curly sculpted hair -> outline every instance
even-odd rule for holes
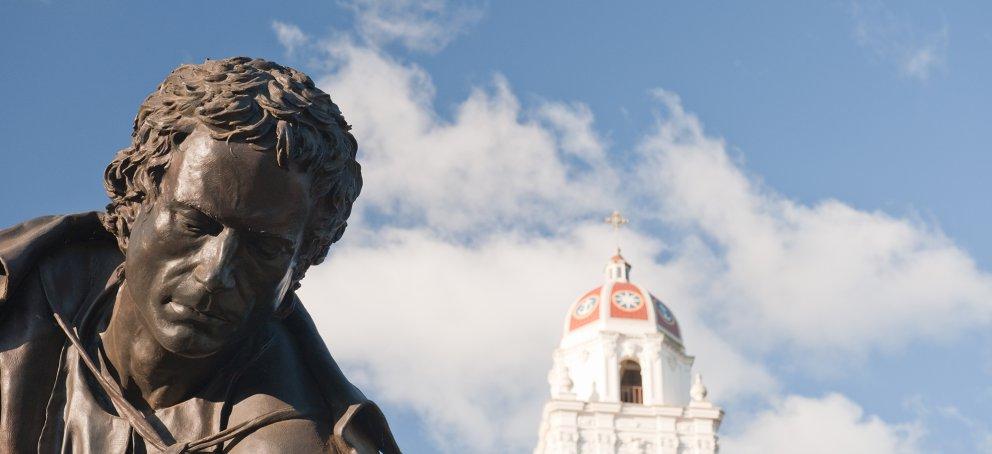
[[[135,118],[131,145],[119,151],[105,171],[104,184],[111,201],[103,220],[105,228],[115,236],[120,249],[126,253],[130,227],[141,207],[158,196],[161,181],[179,144],[199,125],[207,126],[213,139],[250,143],[257,149],[274,150],[277,164],[285,168],[292,161],[313,177],[312,195],[316,205],[298,255],[292,278],[297,285],[309,267],[323,261],[331,244],[342,236],[353,203],[361,190],[362,182],[360,166],[355,159],[357,143],[337,105],[302,72],[266,60],[237,57],[221,60],[209,60],[199,65],[183,65],[174,70],[142,104]]]

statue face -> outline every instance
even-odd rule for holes
[[[158,197],[144,206],[132,224],[125,264],[125,283],[123,289],[134,305],[144,326],[165,349],[182,356],[201,357],[216,353],[259,326],[271,316],[291,285],[291,272],[312,205],[309,193],[310,177],[291,165],[287,168],[278,168],[273,150],[255,150],[248,144],[213,140],[202,126],[183,142],[164,175]]]

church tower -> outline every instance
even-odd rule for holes
[[[712,454],[718,451],[717,433],[724,412],[708,401],[706,389],[699,374],[692,377],[691,370],[694,358],[686,354],[678,321],[666,305],[646,290],[630,280],[631,265],[621,256],[619,249],[605,267],[603,284],[585,293],[572,304],[565,318],[562,339],[553,354],[553,365],[548,375],[551,397],[544,407],[535,454],[618,454],[635,453],[680,454]],[[608,220],[617,228],[626,222],[616,211]]]

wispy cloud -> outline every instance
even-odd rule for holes
[[[346,0],[343,4],[352,10],[356,17],[358,33],[371,44],[380,45],[397,42],[411,50],[430,52],[436,52],[443,48],[482,17],[483,5],[445,0]]]
[[[865,0],[852,3],[851,11],[854,22],[854,37],[858,43],[873,53],[877,58],[894,64],[902,75],[922,81],[929,79],[936,71],[946,68],[946,57],[949,40],[949,26],[943,22],[937,27],[925,28],[905,17],[899,16],[879,1]]]
[[[298,50],[309,43],[309,38],[298,26],[278,21],[273,21],[271,25],[276,35],[279,42],[284,48],[287,54],[291,56],[295,54]]]
[[[914,395],[905,400],[904,405],[915,417],[920,424],[926,427],[953,427],[957,429],[954,437],[941,441],[941,449],[948,452],[992,452],[992,425],[988,422],[988,418],[977,417],[966,414],[957,406],[949,404],[945,400],[935,396],[928,398],[921,395]],[[975,396],[976,399],[986,399],[986,396]]]
[[[948,327],[987,325],[992,315],[992,277],[978,269],[971,257],[933,226],[908,218],[899,218],[880,211],[860,211],[838,200],[827,199],[811,205],[798,203],[761,184],[728,155],[724,141],[706,135],[700,119],[685,111],[677,96],[668,92],[656,93],[668,111],[639,149],[642,189],[654,195],[644,199],[660,203],[646,207],[644,216],[655,214],[663,222],[680,227],[688,236],[699,236],[714,246],[709,250],[716,265],[707,274],[710,284],[696,296],[721,320],[721,330],[756,348],[786,347],[807,354],[863,354],[904,344],[914,338],[945,339]]]

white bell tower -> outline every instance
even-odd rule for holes
[[[570,308],[564,324],[564,334],[558,347],[553,354],[553,364],[548,376],[551,398],[544,407],[535,454],[638,453],[681,454],[710,454],[718,451],[717,431],[723,416],[723,411],[707,400],[707,391],[698,373],[692,380],[691,369],[694,358],[685,353],[678,322],[665,304],[629,279],[631,266],[620,254],[619,249],[606,265],[603,284],[583,294]],[[617,211],[606,221],[618,228],[626,222]]]

